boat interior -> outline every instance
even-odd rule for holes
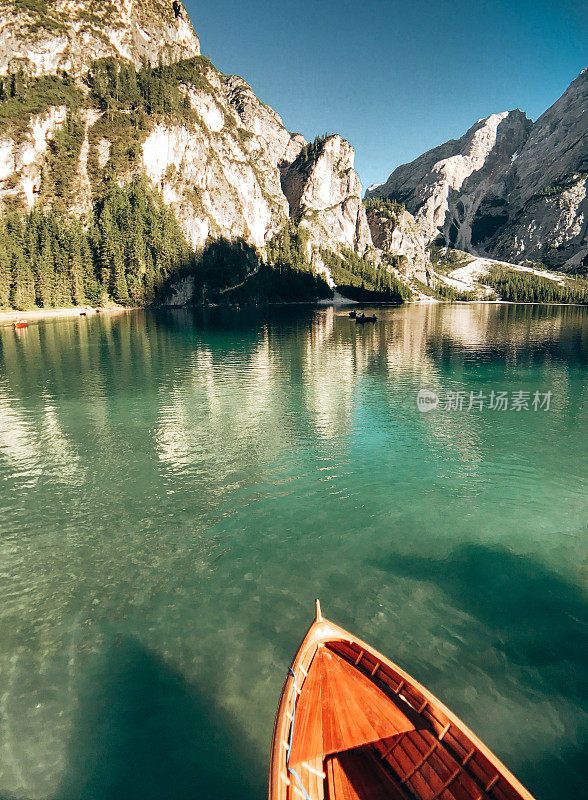
[[[519,792],[490,758],[451,720],[433,702],[386,664],[381,664],[374,654],[349,641],[334,641],[319,644],[300,687],[297,691],[297,706],[287,764],[288,777],[287,796],[299,800],[498,800],[516,800],[530,795]]]

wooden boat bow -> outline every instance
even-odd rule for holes
[[[407,800],[533,800],[532,796],[485,745],[442,703],[408,674],[373,648],[322,616],[320,604],[317,599],[315,618],[294,658],[282,690],[274,727],[270,767],[269,800],[383,800],[387,798]]]

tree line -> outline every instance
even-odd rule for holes
[[[114,184],[95,206],[88,225],[55,211],[34,210],[24,217],[12,212],[0,215],[0,307],[22,310],[108,303],[143,305],[164,301],[171,284],[183,275],[194,276],[194,303],[309,301],[332,296],[332,292],[323,277],[314,273],[308,260],[306,233],[289,223],[268,244],[267,260],[243,240],[229,241],[223,238],[208,242],[202,252],[194,252],[188,244],[172,211],[156,200],[143,181],[138,179],[123,189]]]
[[[476,292],[460,290],[439,280],[434,288],[435,294],[438,298],[452,302],[455,301],[471,301],[477,298]]]
[[[171,210],[156,201],[141,180],[137,180],[123,190],[114,184],[94,208],[89,225],[54,211],[34,210],[24,217],[12,212],[0,215],[0,307],[24,310],[36,307],[47,308],[114,302],[122,305],[151,303],[170,275],[188,266],[194,256]]]
[[[321,255],[341,293],[351,299],[402,303],[411,297],[410,289],[389,269],[384,266],[378,267],[370,261],[357,255],[352,250],[346,250],[340,255],[321,248]]]
[[[308,258],[308,238],[306,232],[288,221],[281,230],[267,243],[267,257],[263,259],[256,249],[241,239],[229,240],[221,238],[209,242],[189,271],[194,277],[193,300],[195,304],[210,302],[225,304],[284,302],[313,302],[319,299],[332,297],[332,291],[323,276],[315,273]]]
[[[331,135],[327,132],[316,136],[314,140],[304,145],[297,157],[290,167],[301,172],[306,172],[307,168],[315,163],[324,150],[324,146]]]
[[[567,285],[562,286],[554,281],[531,273],[503,269],[499,267],[493,267],[488,276],[484,279],[486,283],[494,288],[502,300],[514,302],[563,303],[575,303],[584,304],[588,303],[588,293],[585,288]]]
[[[381,198],[376,197],[374,198],[368,198],[363,201],[367,212],[372,211],[384,214],[390,218],[394,219],[406,210],[405,205],[397,202],[390,197]]]
[[[84,79],[92,101],[104,111],[119,109],[132,110],[142,109],[148,114],[188,114],[192,112],[189,100],[180,89],[181,84],[200,86],[208,85],[205,74],[211,63],[203,55],[166,65],[161,62],[156,68],[146,61],[138,70],[132,63],[116,57],[106,57],[94,61]],[[34,77],[20,69],[0,78],[0,104],[8,104],[8,110],[14,111],[34,99],[36,103],[41,103],[44,95],[46,106],[63,102],[80,106],[84,101],[84,96],[72,77],[64,71],[52,76]]]
[[[117,109],[141,110],[150,115],[158,114],[171,115],[188,115],[193,114],[189,100],[179,87],[182,82],[196,84],[201,84],[204,80],[204,69],[207,62],[202,56],[168,65],[160,64],[157,68],[145,63],[138,71],[133,64],[113,57],[107,57],[94,62],[87,78],[92,98],[101,109],[107,112]]]

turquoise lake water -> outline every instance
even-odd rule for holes
[[[0,800],[149,800],[197,798],[251,800],[265,797],[272,723],[285,672],[321,598],[324,615],[372,643],[425,684],[455,711],[541,800],[581,797],[585,787],[587,668],[588,310],[580,308],[496,305],[440,305],[380,309],[378,325],[360,327],[342,309],[297,307],[266,312],[146,313],[41,321],[18,334],[8,326],[0,330]],[[548,410],[441,410],[448,392],[552,393]],[[415,398],[422,387],[441,395],[441,408],[420,413]]]

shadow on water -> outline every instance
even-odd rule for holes
[[[132,639],[124,639],[118,646],[111,649],[97,678],[103,685],[95,686],[96,677],[89,681],[82,695],[75,732],[70,745],[67,771],[58,800],[121,798],[143,800],[165,797],[175,800],[198,798],[242,798],[248,800],[259,796],[263,783],[259,767],[247,751],[246,741],[230,719],[207,694],[191,687],[179,673]]]
[[[474,616],[492,632],[497,647],[505,652],[511,661],[523,667],[536,668],[546,679],[546,688],[574,701],[586,696],[585,656],[588,649],[585,621],[588,613],[588,600],[581,588],[565,580],[528,555],[518,555],[504,548],[490,548],[475,543],[458,547],[447,559],[396,555],[374,566],[398,575],[434,583],[451,598],[453,605]],[[566,680],[553,684],[550,680],[553,670],[566,674]]]
[[[487,629],[491,645],[505,654],[512,664],[521,667],[516,684],[529,692],[530,710],[541,697],[561,712],[562,721],[566,718],[565,703],[571,703],[580,708],[584,707],[588,693],[587,673],[585,656],[588,651],[586,624],[588,613],[588,599],[580,587],[568,582],[531,557],[514,553],[504,548],[489,548],[475,543],[456,548],[447,559],[397,555],[375,562],[375,566],[391,574],[431,582],[446,594],[453,605],[479,620]],[[580,729],[570,735],[570,741],[555,752],[544,751],[519,766],[517,776],[539,799],[550,800],[584,795],[585,786],[585,767],[588,742],[585,731]],[[542,729],[546,722],[541,715],[535,722]]]
[[[59,788],[50,800],[145,800],[167,798],[171,800],[256,800],[266,792],[265,768],[247,746],[247,740],[230,718],[206,692],[197,690],[187,683],[182,675],[133,639],[126,638],[110,649],[84,682],[66,758],[65,773]]]
[[[322,307],[309,303],[279,306],[264,306],[246,305],[238,309],[231,307],[215,307],[211,308],[193,307],[151,309],[150,313],[157,322],[174,331],[215,332],[245,332],[253,335],[268,325],[275,325],[279,327],[286,327],[293,325],[299,327],[311,324]]]

